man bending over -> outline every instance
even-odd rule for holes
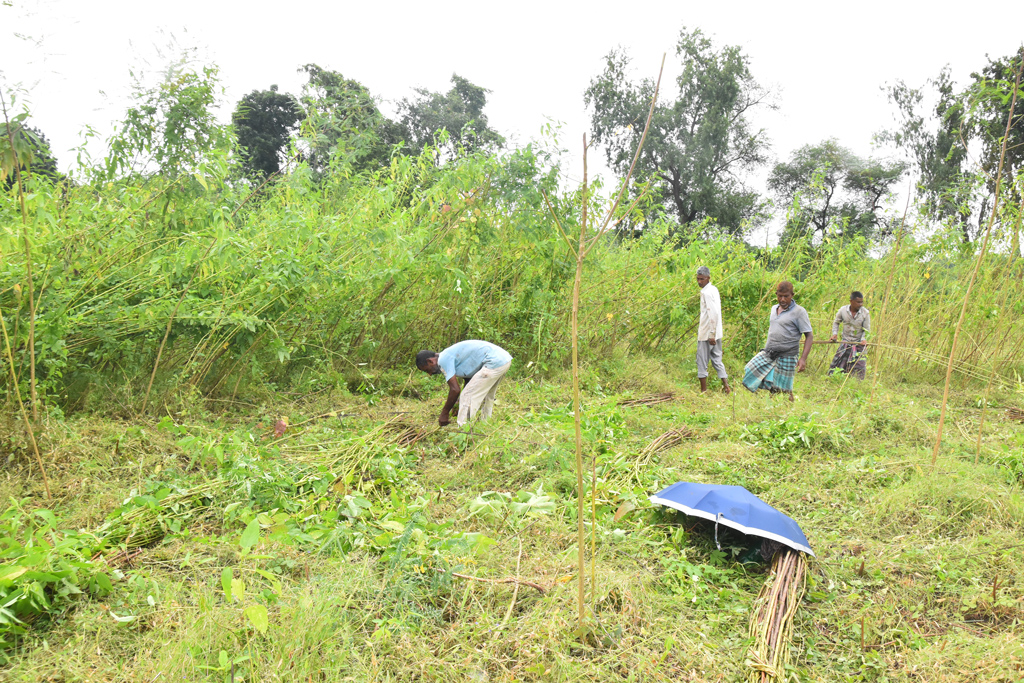
[[[755,394],[759,389],[768,389],[771,393],[786,392],[794,401],[793,388],[795,373],[804,371],[813,340],[813,333],[807,312],[793,300],[793,284],[786,280],[777,286],[777,305],[772,307],[770,314],[769,330],[765,347],[746,364],[743,385]],[[802,354],[799,359],[801,334],[805,336]]]
[[[443,373],[449,388],[447,399],[440,414],[438,422],[442,426],[450,424],[450,411],[458,401],[459,407],[457,423],[461,428],[478,413],[480,421],[491,417],[497,386],[510,368],[512,356],[502,348],[489,342],[477,340],[465,340],[449,347],[438,353],[428,350],[422,350],[416,356],[417,368],[432,375]],[[464,387],[460,389],[458,378],[467,380]]]

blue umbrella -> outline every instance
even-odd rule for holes
[[[676,509],[689,515],[707,519],[747,534],[770,539],[787,546],[814,556],[807,540],[797,523],[791,518],[768,505],[741,486],[727,485],[712,485],[687,482],[679,482],[664,489],[650,498],[652,502]]]

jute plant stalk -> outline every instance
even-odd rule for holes
[[[171,329],[174,319],[194,280],[206,259],[218,241],[218,236],[215,235],[204,253],[197,263],[177,302],[168,319],[164,335],[158,350],[141,409],[141,413],[145,413],[151,391]],[[274,173],[267,177],[259,187],[247,196],[245,200],[233,211],[228,220],[229,223],[235,216],[248,202],[254,196],[261,191],[266,184],[278,174]]]
[[[747,655],[747,665],[750,669],[747,678],[748,683],[761,683],[780,682],[786,680],[785,670],[789,658],[794,616],[804,594],[806,577],[806,561],[802,552],[786,549],[775,553],[769,574],[756,600],[749,622],[749,633],[752,643]]]
[[[33,427],[27,416],[21,396],[9,339],[2,313],[0,313],[0,329],[2,329],[7,361],[10,367],[12,382],[15,391],[15,395],[37,463],[40,469],[47,499],[52,498],[47,476],[35,437]]]
[[[884,328],[886,322],[886,313],[889,301],[892,285],[893,277],[896,270],[897,257],[899,253],[905,233],[905,225],[906,217],[910,202],[911,192],[908,192],[908,196],[906,205],[896,243],[893,250],[888,276],[884,293],[882,306],[880,315],[878,319],[878,327]],[[880,350],[874,362],[873,374],[871,392],[871,399],[873,400],[883,356],[883,352]]]
[[[983,241],[970,278],[955,331],[947,365],[943,397],[940,410],[940,415],[932,457],[931,467],[934,471],[940,449],[955,355],[962,326],[978,271],[986,256],[992,228],[996,218],[1000,200],[1002,178],[1009,135],[1012,125],[1022,71],[1024,67],[1024,59],[1022,59],[1015,78],[1009,111],[1007,126],[1002,141],[1000,160],[996,177],[995,195],[992,209]]]
[[[588,238],[587,230],[589,202],[587,168],[587,157],[588,143],[585,133],[583,137],[583,165],[582,204],[578,244],[574,245],[563,228],[545,194],[545,198],[558,230],[576,259],[576,265],[572,298],[571,319],[571,336],[575,447],[575,466],[577,478],[578,527],[577,532],[578,561],[577,565],[578,587],[578,624],[582,629],[586,616],[585,585],[586,566],[584,549],[586,544],[584,482],[584,469],[581,424],[581,407],[579,385],[579,308],[583,266],[586,255],[608,229],[629,183],[645,142],[657,100],[665,59],[664,55],[643,132],[632,163],[615,200],[599,224],[599,228]],[[591,590],[596,595],[596,572],[593,562],[593,550],[592,546]],[[596,496],[596,477],[591,484],[591,497]],[[596,528],[596,520],[592,519],[592,528]],[[592,499],[591,511],[593,516],[594,504]]]
[[[26,260],[25,264],[28,295],[29,318],[28,346],[30,362],[30,398],[33,423],[38,421],[37,395],[35,371],[36,371],[34,336],[35,330],[35,306],[31,251],[23,177],[14,141],[13,132],[2,92],[0,92],[0,107],[2,107],[8,140],[14,161],[13,170],[17,182],[22,222],[22,237]]]
[[[982,408],[976,442],[975,466],[979,462],[990,392],[998,369],[998,362],[993,353],[991,370],[982,399]],[[1005,304],[1012,287],[1011,279],[1013,270],[1012,266],[1007,266],[1006,271],[1006,281],[998,306],[1001,316],[1005,310]],[[1021,220],[1024,215],[1024,205],[1018,207],[1017,220],[1014,227],[1014,235],[1018,234],[1021,226]],[[1014,262],[1011,257],[1011,264]]]

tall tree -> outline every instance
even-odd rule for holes
[[[254,178],[265,178],[280,171],[281,155],[288,143],[290,135],[297,127],[302,117],[301,106],[293,96],[278,92],[277,85],[272,85],[269,90],[254,90],[239,101],[232,115],[232,121],[241,151],[245,173]]]
[[[769,92],[754,80],[747,58],[738,46],[717,47],[699,30],[682,29],[675,51],[684,68],[677,80],[678,93],[674,99],[658,102],[637,171],[637,179],[653,181],[664,209],[675,215],[681,226],[704,219],[713,219],[734,234],[741,234],[746,222],[758,219],[763,206],[756,191],[745,185],[743,174],[767,163],[768,141],[764,131],[752,128],[747,115],[758,107],[773,108]],[[585,104],[592,109],[593,141],[604,147],[609,164],[621,176],[627,172],[642,131],[642,124],[654,85],[650,80],[631,81],[627,73],[630,59],[623,50],[609,52],[603,73],[591,82],[585,93]]]
[[[952,80],[948,66],[922,88],[910,88],[903,80],[888,88],[888,98],[898,109],[899,125],[895,130],[881,132],[879,138],[904,150],[912,161],[921,208],[925,216],[934,220],[950,222],[958,227],[965,243],[970,242],[976,230],[971,219],[977,208],[975,199],[976,177],[967,166],[969,159],[963,136],[965,113],[963,101]],[[927,96],[932,97],[929,89],[934,90],[934,104],[929,111],[923,106]]]
[[[883,208],[893,186],[906,171],[906,163],[860,158],[833,139],[797,150],[789,161],[777,164],[768,179],[768,187],[784,202],[792,206],[782,237],[782,243],[806,235],[818,242],[828,239],[856,236],[872,237],[886,229]]]
[[[323,174],[332,162],[356,172],[379,167],[387,163],[394,147],[405,139],[401,128],[381,114],[373,97],[368,89],[357,81],[345,78],[341,73],[323,68],[315,64],[307,64],[300,69],[309,76],[300,99],[305,112],[301,134],[307,145],[304,157],[315,172]]]
[[[1010,203],[1019,204],[1022,198],[1020,184],[1024,170],[1024,108],[1020,104],[1020,95],[1013,116],[1013,122],[1009,121],[1013,88],[1024,57],[1024,46],[1016,54],[996,60],[989,58],[989,62],[981,71],[972,74],[973,84],[967,89],[970,103],[967,131],[980,141],[982,150],[980,161],[986,177],[986,185],[990,193],[994,194],[997,171],[1001,156],[1003,156],[1003,188]],[[1003,135],[1007,136],[1005,155],[1002,155]]]
[[[479,149],[503,147],[505,138],[491,128],[484,110],[489,91],[453,73],[451,80],[453,87],[446,93],[433,92],[420,88],[415,89],[419,97],[414,100],[404,99],[399,103],[400,123],[406,132],[411,150],[418,154],[425,146],[436,143],[438,134],[443,130],[447,132],[447,140],[440,152],[450,158],[456,156],[461,148],[471,152]]]

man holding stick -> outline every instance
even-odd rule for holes
[[[830,365],[828,374],[832,375],[838,368],[862,381],[866,375],[866,361],[864,353],[867,334],[870,330],[870,315],[868,309],[863,306],[863,294],[858,291],[853,291],[850,298],[850,303],[840,308],[834,319],[830,342],[835,343],[838,337],[840,325],[842,323],[842,341]]]
[[[761,389],[766,389],[771,393],[786,392],[794,401],[793,388],[795,373],[804,371],[808,356],[813,344],[813,332],[807,312],[793,300],[794,290],[791,281],[783,281],[776,287],[777,305],[772,307],[769,320],[769,330],[765,347],[746,364],[743,386],[754,393]],[[800,348],[800,338],[805,336],[802,354],[797,358]]]

